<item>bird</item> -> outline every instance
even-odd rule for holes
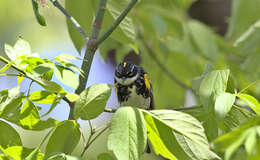
[[[116,95],[119,102],[120,106],[130,106],[148,110],[150,110],[154,109],[154,101],[152,87],[148,74],[142,67],[132,63],[123,61],[116,66],[115,72],[114,81]]]

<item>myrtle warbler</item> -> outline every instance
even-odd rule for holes
[[[115,85],[115,89],[117,96],[119,102],[121,106],[131,106],[140,108],[145,109],[154,109],[153,97],[152,86],[147,73],[142,67],[128,62],[123,62],[119,64],[118,64],[115,71],[115,76],[114,81]]]

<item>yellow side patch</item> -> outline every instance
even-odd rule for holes
[[[117,83],[114,84],[115,92],[117,95],[118,91],[118,90],[116,86],[117,86]]]
[[[115,87],[115,88],[115,92],[117,95],[118,91],[117,87]]]
[[[123,67],[125,68],[127,64],[127,62],[123,62]]]
[[[147,89],[150,89],[151,85],[150,87],[149,79],[147,74],[144,74],[144,79],[145,85]]]

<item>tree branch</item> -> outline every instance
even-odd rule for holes
[[[176,83],[181,87],[184,89],[191,89],[192,91],[191,87],[187,86],[187,85],[176,78],[164,65],[157,57],[156,55],[145,40],[144,39],[143,35],[140,32],[139,34],[141,41],[143,44],[149,55],[154,61],[158,66],[172,81]]]
[[[85,70],[85,75],[83,76],[80,75],[79,78],[79,86],[75,92],[77,94],[79,94],[85,89],[88,78],[89,73],[92,62],[97,47],[98,46],[94,45],[94,42],[97,38],[101,29],[103,21],[106,5],[107,0],[99,0],[99,4],[97,9],[96,16],[95,20],[94,20],[92,32],[90,38],[87,43],[87,48],[85,52],[84,59],[81,68],[84,72]]]
[[[94,43],[94,45],[98,46],[99,45],[106,39],[110,36],[117,27],[127,15],[134,6],[136,4],[137,0],[131,0],[129,4],[127,6],[117,18],[109,27]]]
[[[0,57],[0,61],[4,62],[4,63],[8,64],[12,63],[10,67],[21,73],[21,74],[16,75],[19,76],[23,76],[31,80],[33,81],[31,82],[38,82],[36,83],[40,84],[39,79],[36,78],[32,75],[27,73],[14,64],[8,60],[1,56]],[[70,107],[75,104],[73,104],[73,103],[69,101],[69,100],[65,97],[62,99],[70,105]],[[56,92],[55,94],[57,94]]]
[[[83,29],[77,21],[66,11],[58,1],[59,0],[50,0],[54,6],[60,10],[65,16],[75,27],[82,36],[83,38],[87,40],[88,36],[87,38],[87,35]]]

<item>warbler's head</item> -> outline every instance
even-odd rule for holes
[[[115,78],[117,82],[123,85],[128,85],[132,83],[137,79],[139,75],[138,70],[138,66],[137,66],[134,64],[126,62],[121,62],[121,63],[117,65],[115,72]]]

